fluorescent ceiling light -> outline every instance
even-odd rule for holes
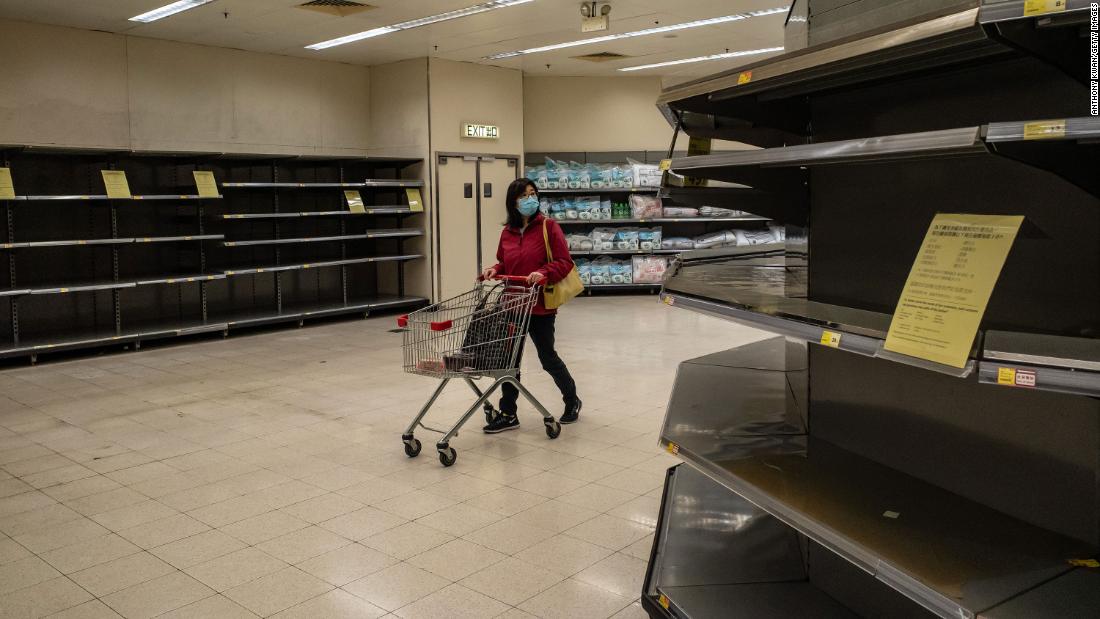
[[[129,18],[129,21],[147,23],[156,21],[187,10],[212,2],[214,0],[180,0],[142,14]]]
[[[774,47],[752,50],[730,52],[690,58],[665,62],[643,65],[617,69],[625,72],[678,65],[706,61],[717,60],[784,51],[784,47]]]
[[[306,46],[307,49],[320,50],[387,34],[460,18],[499,9],[527,3],[535,0],[493,0],[460,9],[412,20],[388,26],[381,27],[342,37]]]
[[[687,29],[720,24],[788,12],[790,7],[780,7],[776,8],[731,15],[629,32],[554,44],[522,50],[499,53],[484,57],[487,60],[496,60],[518,56],[623,39],[664,33]]]

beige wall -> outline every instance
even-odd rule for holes
[[[432,146],[433,152],[461,152],[522,155],[524,150],[524,136],[525,124],[523,102],[524,82],[521,71],[431,58],[429,66],[430,80]],[[500,126],[501,137],[497,140],[472,139],[461,137],[461,125],[464,121]]]
[[[672,130],[655,106],[661,87],[660,77],[544,77],[526,76],[524,82],[525,150],[529,152],[657,150],[667,150],[672,136]]]
[[[166,150],[306,154],[366,154],[370,141],[370,70],[364,67],[0,20],[0,54],[6,59],[4,88],[0,92],[0,135],[6,143]]]

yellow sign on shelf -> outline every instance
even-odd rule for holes
[[[364,213],[365,211],[363,200],[359,191],[355,190],[348,190],[343,192],[351,213]]]
[[[10,168],[0,167],[0,199],[14,199],[16,196]]]
[[[125,171],[103,170],[101,172],[108,198],[119,199],[131,199],[132,197]]]
[[[737,84],[742,85],[746,84],[752,81],[753,77],[753,73],[751,70],[742,72],[738,75]]]
[[[221,196],[215,178],[214,173],[210,171],[193,171],[193,176],[196,184],[198,196],[204,198],[217,198]]]
[[[407,188],[406,193],[410,210],[414,212],[423,212],[424,208],[423,206],[421,193],[419,188]]]
[[[659,162],[659,170],[663,172],[671,170],[671,165],[672,159],[664,159]]]
[[[1067,0],[1025,0],[1024,7],[1024,16],[1032,16],[1058,12],[1064,12],[1067,8]]]
[[[1024,218],[1020,216],[1001,216],[954,214],[939,214],[933,219],[905,284],[896,308],[885,343],[886,350],[958,368],[965,367],[977,331],[1002,268]]]
[[[1062,120],[1051,120],[1026,123],[1024,126],[1024,139],[1028,140],[1051,139],[1064,138],[1066,134],[1066,122],[1063,118]]]
[[[835,348],[839,348],[842,338],[842,334],[826,330],[821,333],[820,344]]]

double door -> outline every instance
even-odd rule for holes
[[[508,185],[520,175],[519,156],[456,154],[439,154],[436,158],[437,191],[436,274],[440,299],[450,298],[470,289],[483,268],[495,264],[497,247],[506,216],[505,197]]]

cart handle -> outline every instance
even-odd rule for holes
[[[453,325],[453,321],[449,320],[444,321],[430,322],[430,328],[433,331],[442,331],[449,330]],[[409,319],[409,315],[408,314],[397,317],[397,323],[400,328],[407,328]]]
[[[527,287],[533,287],[533,285],[528,283],[528,276],[518,276],[497,274],[490,279],[507,282],[513,285],[521,285]],[[485,281],[485,276],[479,276],[478,281]]]
[[[398,316],[397,321],[398,327],[402,328],[406,328],[408,324],[409,314]]]

